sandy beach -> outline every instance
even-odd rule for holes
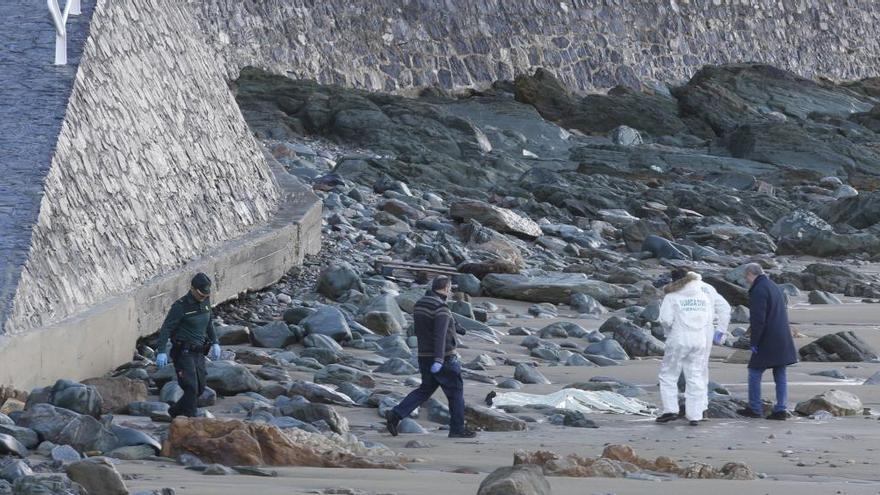
[[[302,493],[474,494],[483,478],[497,467],[511,465],[515,450],[548,450],[561,454],[576,453],[583,456],[598,456],[608,444],[628,444],[644,457],[668,456],[681,463],[698,462],[719,466],[732,461],[749,464],[760,479],[754,481],[654,480],[548,477],[555,494],[707,493],[724,494],[762,493],[837,494],[880,493],[880,415],[880,386],[862,386],[862,381],[880,369],[880,363],[821,363],[803,362],[789,368],[790,406],[835,387],[855,393],[871,411],[871,415],[819,420],[797,417],[785,422],[739,419],[711,419],[694,428],[681,421],[657,426],[650,417],[603,414],[590,415],[600,428],[582,429],[546,424],[542,416],[524,432],[482,432],[475,440],[452,440],[435,424],[420,420],[431,434],[390,437],[375,409],[340,408],[361,440],[379,442],[404,455],[418,458],[403,471],[281,467],[276,478],[244,476],[206,476],[169,462],[147,461],[123,462],[118,466],[132,491],[170,487],[180,494],[234,494],[258,492],[262,495]],[[790,311],[793,326],[806,337],[795,339],[799,348],[824,334],[851,329],[875,348],[880,348],[880,306],[845,298],[843,305],[811,307],[800,298],[793,301]],[[657,378],[659,359],[637,359],[612,367],[540,366],[540,371],[553,383],[549,385],[526,385],[521,391],[538,394],[555,392],[566,384],[606,375],[638,385],[648,392],[641,399],[651,404],[659,404]],[[715,346],[710,363],[710,378],[727,387],[734,396],[745,396],[746,365],[723,362],[735,349]],[[518,345],[522,337],[504,336],[499,347],[467,336],[460,352],[464,363],[484,352],[494,357],[523,357],[528,351]],[[494,386],[465,380],[466,400],[480,404]],[[524,313],[528,303],[476,298],[474,304],[489,300],[514,314]],[[511,325],[541,328],[555,319],[509,319]],[[229,397],[209,409],[220,418],[226,416],[235,399]],[[401,380],[383,376],[377,386],[406,392]],[[809,374],[830,369],[842,369],[849,379],[839,380]],[[570,320],[562,310],[559,320],[577,322],[588,330],[600,327],[603,320]],[[500,364],[486,373],[497,378],[510,377],[513,368]],[[771,376],[766,373],[763,392],[766,399],[773,395]],[[408,448],[404,445],[415,439],[430,448]],[[310,379],[307,373],[293,378]],[[434,396],[443,401],[440,391]]]

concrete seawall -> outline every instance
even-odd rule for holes
[[[226,67],[206,41],[191,9],[184,3],[168,0],[84,0],[91,17],[66,106],[61,107],[61,124],[57,136],[41,136],[52,151],[50,163],[32,163],[49,171],[29,183],[39,191],[29,223],[14,226],[30,243],[14,271],[17,277],[4,277],[0,293],[14,294],[0,313],[0,384],[25,389],[63,378],[79,379],[100,375],[131,358],[136,339],[157,330],[170,304],[184,293],[194,272],[204,271],[216,279],[215,303],[272,283],[320,247],[320,204],[309,188],[279,171],[250,132],[228,86]],[[49,53],[53,31],[33,33]],[[13,64],[52,63],[48,52],[44,61],[13,59]]]
[[[320,251],[321,207],[309,190],[293,179],[280,181],[282,200],[274,215],[266,225],[227,243],[178,269],[151,279],[134,290],[105,301],[86,311],[58,323],[20,334],[0,336],[0,384],[23,390],[45,385],[61,377],[78,380],[98,376],[131,359],[137,339],[158,329],[170,305],[187,291],[193,273],[200,271],[214,275],[214,301],[222,301],[232,298],[242,291],[272,284],[284,275],[290,267],[301,264],[305,255]]]

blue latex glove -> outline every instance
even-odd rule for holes
[[[209,354],[209,358],[213,361],[219,360],[221,355],[221,349],[220,345],[215,343],[211,347]]]
[[[720,331],[715,331],[713,338],[713,341],[715,345],[720,345],[723,343],[725,335],[724,332]]]
[[[442,368],[442,363],[436,362],[434,362],[431,366],[430,370],[432,374],[435,374],[439,372]]]
[[[753,354],[757,354],[758,352],[758,348],[755,346],[751,346],[750,349]]]
[[[160,368],[165,367],[168,363],[168,357],[166,353],[159,353],[156,358],[156,365]]]

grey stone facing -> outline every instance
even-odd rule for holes
[[[260,147],[251,134],[226,83],[224,67],[207,44],[187,3],[170,0],[138,0],[122,2],[98,0],[63,124],[45,183],[39,215],[32,233],[30,249],[13,301],[12,313],[5,326],[9,334],[49,325],[129,290],[267,222],[278,201],[279,192]]]
[[[9,313],[22,268],[27,258],[33,225],[36,221],[43,195],[43,183],[49,169],[80,59],[94,9],[94,1],[84,1],[81,15],[69,17],[67,25],[68,47],[68,66],[54,66],[55,32],[45,0],[4,0],[0,17],[0,332]]]
[[[368,1],[328,0],[317,2],[308,0],[206,0],[194,4],[209,42],[219,50],[233,80],[242,66],[253,65],[279,74],[368,89],[391,91],[433,85],[445,88],[478,87],[544,66],[570,87],[586,90],[608,88],[617,84],[636,86],[641,81],[677,82],[688,79],[704,64],[751,61],[768,63],[808,77],[823,76],[842,79],[876,76],[880,58],[880,3],[873,0],[780,2],[775,0],[650,1],[636,0],[529,0]]]

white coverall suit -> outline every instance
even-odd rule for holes
[[[708,360],[716,330],[726,333],[730,318],[730,306],[713,287],[701,281],[700,274],[690,272],[683,278],[669,284],[663,289],[666,293],[660,308],[660,323],[668,329],[665,351],[659,374],[660,392],[664,413],[678,413],[678,379],[683,370],[686,382],[685,397],[686,419],[699,421],[708,407]]]

